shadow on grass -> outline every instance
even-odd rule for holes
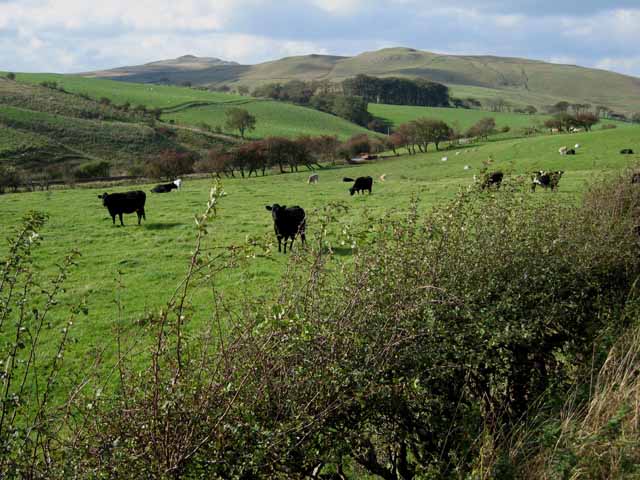
[[[148,223],[144,225],[145,229],[152,230],[166,230],[178,227],[184,225],[183,223]]]

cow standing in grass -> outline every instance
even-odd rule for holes
[[[146,220],[145,210],[144,209],[146,198],[146,194],[142,191],[129,191],[122,193],[115,193],[109,194],[105,192],[103,195],[98,195],[98,198],[102,199],[103,204],[108,210],[112,218],[113,223],[115,226],[115,218],[118,214],[122,226],[124,226],[123,219],[123,213],[132,213],[136,212],[138,217],[138,225],[140,225],[142,217]]]
[[[278,242],[278,252],[282,251],[281,247],[282,239],[284,239],[284,253],[287,253],[287,240],[291,238],[290,251],[296,236],[299,233],[303,247],[306,240],[305,234],[306,224],[306,216],[304,210],[298,206],[288,207],[275,204],[270,206],[266,206],[267,210],[271,211],[274,223],[274,229]]]
[[[545,189],[550,188],[552,192],[557,190],[559,182],[564,172],[565,171],[561,171],[547,172],[542,170],[537,172],[533,172],[532,176],[532,180],[531,189],[533,193],[538,185],[542,186]]]
[[[370,195],[372,192],[372,188],[373,180],[371,176],[366,177],[359,177],[354,180],[354,179],[348,177],[344,177],[343,180],[345,182],[354,182],[354,184],[349,190],[351,195],[362,192],[364,194],[365,189]]]

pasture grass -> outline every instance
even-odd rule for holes
[[[141,84],[83,77],[74,75],[31,73],[18,73],[16,80],[20,82],[39,84],[44,81],[55,82],[69,92],[77,94],[86,94],[95,99],[105,97],[117,104],[128,102],[133,106],[143,105],[149,108],[167,108],[196,101],[207,101],[221,103],[243,101],[244,97],[238,95],[205,91],[182,87]]]
[[[374,134],[373,132],[336,116],[309,108],[302,107],[287,103],[268,100],[254,99],[239,106],[256,117],[256,130],[244,134],[248,138],[261,138],[272,136],[296,137],[302,135],[336,135],[343,141],[356,134]],[[220,104],[197,107],[163,115],[163,119],[174,120],[179,123],[194,125],[205,123],[213,127],[218,126],[230,134],[237,134],[237,131],[227,131],[224,125],[226,120],[225,111],[235,105]]]
[[[540,169],[565,170],[558,193],[540,192],[534,195],[554,195],[559,202],[578,202],[588,183],[596,177],[634,165],[640,157],[619,155],[619,149],[627,147],[640,152],[640,128],[629,128],[587,133],[508,140],[413,156],[389,157],[367,165],[325,167],[319,171],[320,182],[316,185],[307,185],[308,171],[246,179],[222,179],[227,196],[223,199],[204,246],[209,253],[222,252],[230,246],[254,244],[239,268],[230,270],[215,280],[215,286],[228,300],[271,298],[278,289],[278,279],[286,269],[288,256],[277,253],[271,215],[264,207],[274,203],[303,206],[308,215],[308,241],[317,241],[320,215],[335,201],[348,208],[330,229],[328,239],[335,251],[334,261],[349,261],[353,239],[347,232],[367,232],[370,217],[376,218],[389,212],[398,214],[407,210],[413,197],[419,198],[420,209],[424,211],[455,196],[457,191],[470,185],[489,157],[493,159],[488,169],[502,171],[510,178]],[[89,306],[89,315],[73,329],[79,346],[73,361],[80,361],[84,352],[107,346],[107,360],[114,355],[113,330],[117,320],[123,323],[131,336],[135,336],[145,312],[160,308],[175,290],[186,271],[196,234],[194,216],[204,210],[212,180],[186,180],[181,191],[163,195],[149,193],[151,185],[117,188],[109,191],[143,190],[147,192],[147,220],[137,227],[135,215],[125,215],[125,227],[113,226],[107,211],[96,196],[105,189],[84,188],[0,195],[0,227],[6,239],[16,230],[22,216],[30,210],[41,210],[50,216],[41,233],[45,240],[35,256],[44,278],[52,278],[56,264],[70,249],[78,249],[82,255],[69,280],[60,308],[51,320],[53,330],[63,322],[65,310],[85,295]],[[192,329],[207,324],[211,309],[211,283],[195,288],[191,300],[195,312]],[[344,176],[355,177],[363,175],[374,176],[373,195],[348,196],[349,184],[341,181]],[[576,156],[561,156],[556,152],[560,146],[581,143]],[[356,236],[356,246],[366,248],[365,238]],[[382,173],[387,175],[384,184],[377,179]],[[0,248],[0,257],[7,251],[4,243]],[[116,300],[125,308],[119,313]],[[301,251],[297,241],[293,251]]]

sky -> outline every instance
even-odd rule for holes
[[[382,48],[402,46],[440,53],[512,56],[601,68],[640,77],[640,0],[288,0],[0,0],[0,70],[20,72],[82,72],[138,64],[190,54],[224,59],[250,64],[296,55],[315,53],[349,56]]]

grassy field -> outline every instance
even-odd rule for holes
[[[256,117],[256,129],[246,135],[250,138],[262,138],[268,136],[279,136],[294,137],[302,135],[337,135],[342,141],[353,135],[363,133],[371,134],[372,132],[341,118],[325,113],[287,103],[265,100],[254,99],[243,104],[239,107],[247,110]],[[219,126],[224,129],[226,105],[210,105],[212,106],[195,107],[175,113],[163,115],[164,119],[174,120],[178,123],[196,125],[204,122],[212,126]]]
[[[495,119],[498,130],[508,125],[511,129],[510,136],[520,136],[522,127],[537,127],[544,131],[543,122],[551,116],[539,114],[531,115],[506,112],[495,112],[471,109],[470,110],[449,108],[423,107],[396,105],[369,104],[369,111],[375,116],[385,120],[394,126],[424,117],[442,120],[451,125],[455,125],[464,131],[482,118],[490,117]],[[613,124],[620,128],[634,127],[631,123],[609,120],[603,120],[593,128],[598,130],[602,124]]]
[[[375,116],[383,119],[395,126],[423,117],[439,119],[451,125],[457,125],[460,129],[465,130],[481,119],[487,117],[495,118],[497,129],[508,126],[514,129],[531,126],[540,126],[548,116],[544,115],[530,115],[514,113],[492,112],[480,110],[471,110],[446,108],[406,106],[398,105],[370,104],[369,111]]]
[[[197,101],[206,101],[220,103],[237,102],[245,99],[238,95],[212,92],[180,87],[153,85],[148,85],[99,79],[86,78],[72,75],[29,73],[20,73],[16,75],[18,81],[34,84],[39,84],[44,81],[56,82],[69,92],[78,94],[83,93],[97,99],[105,97],[118,104],[129,102],[133,105],[143,105],[149,108],[166,108]]]
[[[569,135],[561,135],[495,142],[448,151],[412,156],[390,157],[365,166],[328,167],[319,171],[320,183],[312,186],[306,183],[307,172],[246,179],[227,179],[222,182],[226,193],[205,244],[207,252],[221,251],[231,245],[247,245],[256,241],[261,247],[253,247],[244,267],[230,271],[218,280],[217,286],[229,299],[248,293],[253,299],[277,291],[277,278],[287,265],[287,256],[277,253],[270,214],[264,205],[275,203],[303,206],[308,213],[308,241],[317,240],[318,218],[331,202],[342,201],[349,209],[331,229],[329,241],[336,249],[335,261],[349,259],[351,239],[342,232],[366,230],[368,216],[378,217],[389,211],[405,212],[413,195],[419,196],[421,209],[425,210],[454,196],[459,189],[468,186],[490,156],[493,160],[491,170],[501,169],[509,178],[540,169],[565,170],[556,198],[561,202],[575,202],[593,178],[630,166],[639,160],[638,156],[622,156],[617,152],[625,146],[640,152],[640,127]],[[86,294],[90,308],[89,316],[75,326],[74,334],[82,351],[102,346],[111,333],[118,315],[114,302],[117,297],[125,307],[122,320],[133,336],[138,328],[136,322],[147,310],[160,308],[173,292],[186,270],[195,235],[193,216],[204,209],[211,180],[185,181],[182,191],[164,195],[147,194],[147,220],[138,228],[133,215],[125,216],[125,228],[112,226],[110,217],[97,196],[103,189],[82,189],[1,195],[0,200],[0,225],[5,237],[10,236],[26,212],[34,208],[46,212],[51,218],[42,232],[44,242],[37,255],[43,277],[52,278],[56,264],[65,253],[76,247],[82,254],[77,268],[72,274],[62,303],[68,306]],[[350,185],[341,181],[343,176],[355,177],[369,174],[375,177],[373,195],[350,197],[347,190]],[[206,323],[211,302],[209,285],[194,290],[195,328]],[[560,157],[556,150],[561,146],[577,143],[582,145],[575,157]],[[117,190],[142,189],[148,192],[150,185],[117,188]],[[59,314],[51,319],[54,326],[63,320]],[[387,174],[384,184],[376,180],[381,174]],[[441,162],[442,155],[448,155],[448,161]],[[541,191],[535,195],[552,195]],[[7,251],[3,243],[0,253]]]

